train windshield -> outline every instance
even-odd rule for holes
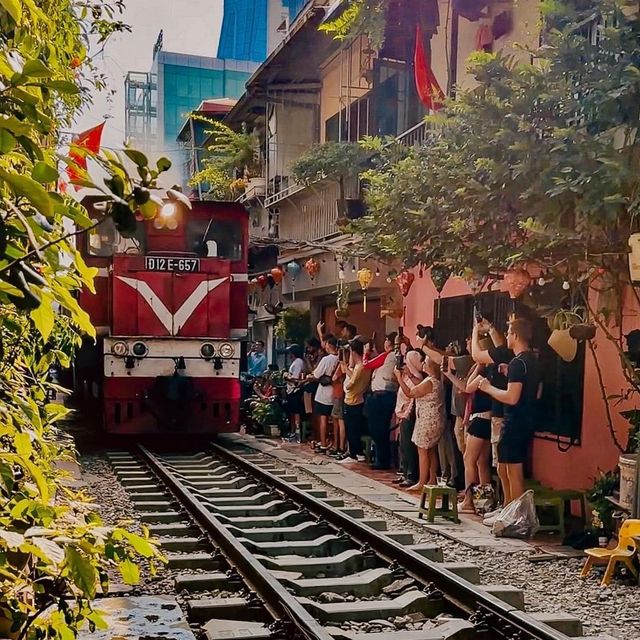
[[[187,222],[187,239],[189,250],[201,257],[215,257],[232,261],[241,261],[243,256],[243,244],[242,223],[236,220],[218,219],[211,220],[191,220]]]
[[[91,230],[87,236],[87,255],[94,257],[110,257],[116,254],[125,254],[134,255],[143,253],[144,241],[144,225],[138,224],[134,237],[130,238],[124,238],[117,231],[112,218],[108,217],[101,222],[97,227]],[[95,218],[91,222],[97,222],[99,218]]]

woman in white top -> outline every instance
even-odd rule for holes
[[[401,388],[407,396],[415,399],[416,407],[416,422],[412,439],[418,448],[419,460],[419,482],[409,488],[410,491],[419,490],[426,484],[435,485],[438,465],[437,446],[445,427],[444,396],[444,390],[440,377],[440,366],[433,360],[427,357],[422,370],[428,375],[423,381],[411,389],[404,379],[401,371],[396,369],[396,377]]]
[[[314,380],[319,382],[315,395],[313,409],[315,414],[319,416],[320,430],[320,444],[316,449],[321,452],[326,452],[329,446],[328,437],[328,419],[332,412],[333,406],[333,376],[339,364],[339,360],[337,354],[337,339],[333,336],[328,336],[324,341],[323,346],[327,354],[320,361],[310,376],[308,376],[308,380]]]
[[[303,350],[301,346],[297,344],[293,344],[286,348],[292,359],[290,366],[284,377],[287,384],[287,408],[290,418],[291,434],[285,439],[292,443],[300,443],[300,436],[301,418],[305,412],[304,407],[303,390],[301,384],[304,377],[305,367],[305,363],[303,359]]]

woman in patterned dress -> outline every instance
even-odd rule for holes
[[[416,421],[412,439],[418,448],[419,460],[419,482],[407,490],[412,491],[421,490],[425,484],[435,485],[438,465],[437,447],[445,427],[444,396],[444,388],[440,378],[440,366],[432,359],[427,357],[422,370],[428,375],[421,383],[412,388],[407,385],[400,370],[396,370],[396,376],[403,391],[407,396],[415,399],[416,413]]]

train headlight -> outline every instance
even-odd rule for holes
[[[226,358],[231,358],[235,355],[235,350],[233,345],[229,343],[222,343],[219,350],[221,357]]]
[[[164,218],[171,218],[176,215],[178,207],[174,202],[167,202],[162,205],[160,212],[160,216]]]
[[[214,357],[215,353],[215,348],[213,344],[209,343],[205,343],[201,345],[200,352],[201,357],[206,360],[210,360]]]
[[[123,341],[118,341],[113,343],[111,350],[112,354],[118,357],[123,357],[127,355],[129,349],[127,343]]]
[[[148,353],[148,348],[146,344],[142,342],[137,342],[133,344],[132,351],[133,355],[137,357],[137,358],[141,358],[145,357]]]

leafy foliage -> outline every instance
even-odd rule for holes
[[[536,263],[554,275],[574,281],[599,268],[621,272],[625,259],[628,232],[636,227],[640,203],[637,128],[640,106],[640,60],[638,56],[640,24],[636,15],[627,16],[615,0],[546,3],[555,9],[549,13],[544,45],[531,53],[532,63],[517,62],[500,54],[474,53],[468,66],[478,85],[474,89],[460,92],[455,101],[450,101],[442,114],[431,118],[432,132],[423,148],[400,151],[393,145],[382,150],[379,168],[367,174],[370,215],[354,225],[371,252],[391,259],[400,258],[407,264],[447,264],[454,272],[497,273],[518,262]],[[588,25],[607,24],[599,31],[600,39],[594,45]]]
[[[364,165],[371,155],[365,147],[353,142],[337,142],[331,141],[313,145],[298,157],[291,167],[292,174],[298,183],[306,185],[325,179],[337,182],[339,186],[339,197],[342,202],[345,197],[345,183],[348,179],[357,177],[364,169]]]
[[[92,510],[87,496],[67,487],[58,461],[73,458],[75,452],[65,444],[57,425],[69,415],[65,407],[48,402],[49,392],[61,390],[49,379],[52,367],[67,367],[83,335],[95,335],[88,316],[79,306],[73,292],[83,287],[93,290],[94,269],[88,267],[73,244],[74,236],[100,224],[89,217],[85,208],[57,190],[60,169],[73,161],[57,152],[60,126],[70,124],[78,110],[87,104],[91,92],[105,85],[87,57],[88,37],[104,43],[110,34],[126,28],[117,18],[121,1],[85,3],[79,0],[0,0],[0,7],[0,208],[0,571],[0,636],[21,638],[72,638],[83,624],[93,628],[104,624],[89,602],[99,588],[108,589],[108,570],[119,568],[124,580],[136,577],[130,567],[138,557],[160,557],[148,534],[136,535],[120,527],[106,527]],[[159,175],[171,165],[165,159],[152,170],[143,154],[126,150],[141,178],[134,180],[128,175],[121,157],[110,152],[95,158],[108,174],[103,186],[96,185],[86,171],[81,171],[77,184],[94,187],[102,193],[105,216],[111,215],[122,234],[135,232],[136,216],[152,216],[161,200],[153,193]]]
[[[297,344],[302,345],[309,334],[310,322],[310,312],[307,310],[300,310],[293,308],[287,308],[281,313],[278,321],[274,329],[275,335],[279,338],[290,344]]]
[[[236,178],[247,178],[259,176],[261,172],[260,137],[256,132],[249,132],[244,124],[240,132],[236,132],[222,122],[208,118],[204,116],[192,115],[194,119],[205,122],[212,127],[208,132],[212,142],[207,148],[210,155],[203,160],[203,169],[197,172],[189,181],[190,186],[206,185],[208,189],[208,195],[216,199],[225,200],[237,197],[239,184]]]
[[[339,40],[351,40],[362,34],[366,35],[373,49],[377,50],[381,49],[384,43],[388,0],[350,0],[343,12],[336,18],[321,25],[318,29]]]

